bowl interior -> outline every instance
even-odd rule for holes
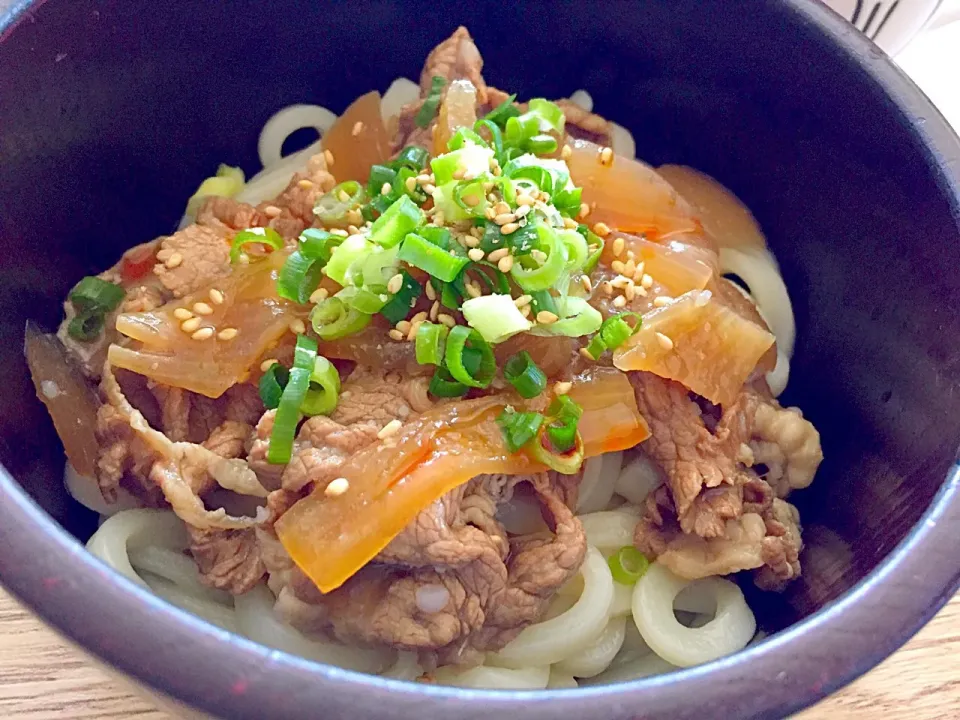
[[[721,2],[607,3],[602,13],[577,5],[505,4],[492,13],[467,13],[456,3],[404,3],[245,5],[242,11],[215,4],[191,5],[188,19],[178,3],[74,1],[44,3],[27,12],[0,42],[0,98],[0,137],[0,384],[8,398],[0,415],[0,462],[52,516],[83,540],[95,526],[95,518],[66,497],[62,488],[62,452],[44,408],[35,398],[20,351],[27,317],[53,328],[65,293],[80,276],[108,267],[126,247],[172,230],[197,183],[224,161],[255,172],[257,135],[267,117],[286,104],[311,101],[338,111],[370,88],[384,91],[398,75],[416,80],[427,50],[465,21],[485,58],[488,83],[528,96],[564,97],[580,87],[592,93],[596,111],[630,128],[639,156],[651,163],[688,163],[718,178],[747,203],[767,233],[791,292],[798,325],[797,348],[785,404],[798,404],[821,431],[826,460],[811,489],[795,494],[805,528],[804,577],[784,594],[751,597],[764,628],[773,632],[814,612],[866,576],[908,534],[940,487],[960,438],[960,338],[957,207],[922,136],[925,117],[907,119],[859,63],[798,16],[772,8],[736,14]]]

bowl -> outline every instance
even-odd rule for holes
[[[213,715],[235,718],[357,717],[478,718],[501,712],[519,720],[571,717],[700,718],[705,708],[722,708],[726,717],[780,717],[815,701],[866,671],[902,644],[953,594],[960,576],[957,446],[960,435],[960,228],[960,143],[934,108],[874,44],[817,2],[754,3],[746,13],[720,0],[557,6],[532,2],[467,13],[459,3],[282,3],[233,5],[53,0],[16,4],[0,18],[0,145],[3,158],[0,193],[0,380],[5,396],[0,423],[0,581],[68,639],[136,682]],[[63,452],[44,409],[34,395],[21,352],[26,318],[53,328],[60,318],[60,300],[79,276],[106,268],[127,246],[172,230],[196,184],[223,160],[254,168],[258,131],[273,111],[292,102],[317,102],[338,111],[367,89],[384,90],[396,76],[416,77],[426,51],[465,21],[486,55],[488,80],[526,96],[564,97],[579,87],[591,92],[597,111],[630,128],[646,161],[690,164],[720,179],[745,201],[765,229],[793,295],[799,337],[786,404],[800,404],[822,433],[826,460],[813,487],[796,497],[807,529],[803,579],[783,594],[749,599],[770,638],[734,656],[669,675],[614,686],[534,693],[473,691],[395,682],[301,660],[220,630],[149,595],[86,553],[81,543],[96,526],[96,517],[69,499],[62,487]]]
[[[937,11],[943,0],[823,0],[825,4],[840,14],[889,54],[894,55],[904,48],[927,24]]]

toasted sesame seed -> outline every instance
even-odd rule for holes
[[[551,324],[557,321],[559,318],[554,312],[543,310],[538,312],[536,318],[538,323],[545,324]]]
[[[555,383],[554,387],[554,391],[556,395],[564,395],[568,393],[572,388],[572,382],[566,381]]]
[[[546,253],[539,249],[535,249],[530,251],[530,255],[538,264],[542,265],[546,262],[548,257]]]
[[[614,241],[612,246],[613,254],[619,257],[623,253],[625,246],[625,241],[623,237],[617,237]]]
[[[274,205],[268,205],[263,210],[264,214],[270,217],[276,217],[282,214],[282,209]]]
[[[225,299],[224,295],[219,289],[211,288],[208,293],[208,298],[216,305],[222,305]]]
[[[346,202],[350,199],[350,195],[344,190],[340,189],[337,194],[338,199],[342,202]]]
[[[600,150],[599,156],[599,160],[601,164],[605,166],[609,166],[613,164],[614,155],[612,149],[608,147],[605,147]]]
[[[575,229],[579,226],[577,222],[570,217],[563,218],[564,227],[567,229]]]
[[[528,304],[529,305],[524,305],[521,309],[521,313],[525,318],[529,318],[531,314],[532,310],[532,306]]]
[[[398,341],[402,341],[406,338],[405,333],[397,329],[392,329],[388,332],[388,336],[392,339]]]
[[[208,339],[214,336],[214,329],[211,327],[204,327],[199,329],[191,335],[192,339],[200,341]]]
[[[452,178],[456,180],[460,180],[464,179],[466,171],[465,168],[459,167],[452,173]]]
[[[440,305],[439,301],[434,301],[430,308],[428,317],[430,321],[436,321],[439,314]]]
[[[601,285],[602,290],[607,296],[612,295],[613,291],[613,287],[610,281],[604,281]]]
[[[411,323],[406,320],[401,320],[396,324],[395,329],[405,335],[408,333],[411,327]]]
[[[507,203],[503,201],[499,201],[494,205],[493,209],[496,215],[507,214],[511,212],[511,208]]]
[[[433,217],[433,221],[436,226],[443,226],[445,221],[445,217],[442,211],[437,210]]]
[[[485,211],[485,218],[492,221],[496,215],[495,211],[492,207],[488,207]]]
[[[397,433],[402,426],[402,422],[397,419],[393,419],[380,430],[377,435],[379,439],[384,439]]]
[[[364,128],[364,123],[361,121],[358,121],[354,124],[351,135],[355,137],[360,135]]]
[[[396,294],[402,289],[404,278],[402,274],[398,273],[393,276],[389,279],[387,286],[387,290],[392,294]]]
[[[182,254],[178,252],[175,252],[169,256],[169,257],[164,263],[165,267],[169,269],[173,269],[181,265],[184,259]]]
[[[585,291],[589,293],[592,292],[593,288],[592,282],[589,276],[585,275],[581,275],[580,282]]]
[[[663,307],[670,304],[672,301],[670,297],[666,296],[657,296],[653,301],[653,305],[656,307]]]
[[[516,307],[521,308],[530,304],[532,300],[532,296],[528,294],[524,294],[514,299],[514,303]]]
[[[184,320],[188,320],[193,317],[193,313],[189,310],[185,308],[178,308],[173,311],[173,316],[177,319],[182,321]]]
[[[507,255],[500,260],[497,264],[499,270],[504,273],[509,273],[514,265],[514,259],[512,255]]]
[[[487,255],[487,259],[491,262],[495,263],[510,253],[508,248],[501,248],[491,252]]]
[[[610,234],[611,230],[604,222],[595,223],[592,229],[595,234],[601,237],[605,237]]]
[[[312,180],[306,179],[302,179],[297,183],[298,187],[305,190],[309,190],[313,188],[314,184]]]
[[[614,279],[610,281],[611,286],[617,289],[621,289],[633,283],[631,279],[623,275],[617,275]]]
[[[613,301],[613,305],[618,308],[622,308],[626,306],[627,301],[626,297],[622,295],[617,295]]]
[[[201,322],[200,318],[194,317],[184,321],[180,326],[182,331],[189,334],[195,332],[200,326]]]
[[[481,241],[481,239],[476,237],[471,234],[464,237],[464,241],[465,245],[469,248],[477,248]]]
[[[561,158],[565,160],[570,158],[572,155],[572,148],[568,145],[565,144],[561,150]]]
[[[335,160],[333,155],[330,150],[324,150],[324,156],[327,167],[333,167]]]
[[[648,274],[644,274],[641,279],[641,286],[645,289],[649,289],[653,284],[653,278]]]
[[[454,327],[456,325],[456,321],[450,314],[442,313],[438,315],[437,320],[442,324],[450,328]]]
[[[514,222],[517,220],[516,216],[512,213],[507,212],[498,214],[494,218],[494,222],[499,225],[503,225]]]
[[[204,316],[213,314],[213,308],[209,304],[202,302],[198,302],[193,305],[193,312],[199,315]]]
[[[586,218],[590,212],[590,206],[585,203],[581,203],[580,208],[579,217],[582,219]]]
[[[465,288],[467,292],[472,298],[476,298],[482,296],[482,290],[479,285],[473,282],[469,282],[465,284]]]
[[[229,327],[220,331],[217,335],[220,340],[228,341],[236,338],[240,331],[237,328]]]
[[[307,331],[303,320],[299,319],[295,319],[290,323],[289,327],[290,331],[296,334],[303,334]]]
[[[431,283],[428,281],[425,286],[425,293],[428,299],[432,301],[436,300],[436,292]]]
[[[477,262],[482,261],[485,255],[482,249],[477,248],[473,248],[468,251],[467,255],[472,261]]]
[[[392,190],[392,186],[390,182],[385,182],[381,187],[381,195],[389,195]]]
[[[635,299],[636,293],[636,289],[631,280],[631,282],[625,287],[624,294],[626,300],[631,302]]]
[[[266,372],[273,365],[278,363],[278,360],[274,358],[270,358],[265,360],[260,364],[260,368],[261,372]]]
[[[325,288],[319,288],[310,295],[309,300],[312,303],[316,304],[326,299],[329,295],[329,291]]]
[[[592,361],[595,360],[595,359],[586,348],[580,348],[579,352],[581,356],[587,359]]]
[[[408,177],[404,183],[405,187],[408,192],[413,192],[416,187],[416,178],[412,177]]]
[[[348,237],[349,233],[341,228],[335,228],[330,230],[329,229],[330,234],[340,237]]]
[[[624,265],[624,269],[623,274],[632,277],[636,271],[636,263],[632,260],[627,260]]]
[[[506,235],[511,234],[516,231],[520,227],[518,223],[512,222],[501,226],[500,230],[502,234]]]
[[[625,274],[625,265],[622,261],[618,260],[614,260],[611,264],[611,269],[621,275]]]
[[[480,203],[481,199],[480,197],[474,194],[470,194],[462,197],[463,202],[467,205],[471,207],[476,207]]]
[[[647,290],[640,286],[635,286],[635,288],[636,294],[642,297],[646,297],[649,295],[648,294]]]
[[[410,329],[406,336],[406,341],[414,341],[418,333],[418,331],[423,322],[419,321],[413,321],[411,325]]]
[[[432,182],[432,178],[430,174],[423,173],[418,175],[414,178],[416,182],[422,185],[426,183]]]
[[[673,349],[674,345],[673,341],[667,336],[662,333],[656,332],[656,337],[659,343],[663,349],[668,350]]]
[[[410,319],[411,323],[414,323],[426,321],[428,318],[428,313],[425,311],[421,311],[416,314]]]
[[[324,494],[329,497],[337,497],[344,494],[349,488],[349,481],[343,477],[338,477],[329,483],[324,490]]]
[[[526,216],[530,213],[532,209],[532,205],[520,205],[517,209],[514,214],[518,219],[522,218]]]
[[[527,194],[523,194],[517,193],[516,200],[519,206],[533,206],[536,202],[534,198]]]
[[[711,290],[700,291],[694,303],[696,307],[703,307],[708,303],[712,296]]]

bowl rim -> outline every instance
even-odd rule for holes
[[[834,602],[792,626],[733,656],[670,674],[611,686],[529,692],[468,690],[402,682],[323,665],[268,648],[221,629],[166,603],[102,563],[37,505],[1,465],[0,474],[0,579],[9,591],[67,639],[128,676],[164,694],[209,713],[235,717],[312,717],[323,707],[325,717],[433,718],[454,710],[464,720],[485,719],[493,712],[509,712],[518,720],[595,716],[599,709],[610,719],[633,717],[641,706],[646,717],[700,718],[704,702],[734,710],[744,717],[780,717],[812,704],[878,664],[925,624],[950,599],[960,582],[960,538],[953,529],[960,521],[960,454],[926,512],[910,532],[874,570]],[[960,143],[951,128],[922,93],[891,60],[828,7],[806,0],[785,0],[782,10],[807,29],[814,29],[861,70],[865,82],[878,86],[921,142],[930,172],[960,218]],[[16,0],[0,13],[0,42],[33,9],[46,1]]]

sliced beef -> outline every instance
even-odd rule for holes
[[[235,594],[241,594],[250,590],[262,580],[267,570],[261,557],[260,548],[254,528],[231,530],[216,529],[212,530],[202,530],[188,526],[190,541],[189,550],[197,565],[203,582],[213,587]]]
[[[230,274],[229,251],[230,247],[229,242],[230,236],[219,230],[201,225],[190,225],[161,241],[161,248],[157,255],[158,263],[153,270],[155,274],[169,291],[177,298],[187,295],[209,285],[216,280],[225,277]]]
[[[477,89],[478,102],[487,103],[487,87],[482,75],[483,60],[468,30],[461,25],[450,37],[434,48],[428,56],[421,72],[420,80],[421,94],[425,97],[430,91],[434,77],[444,78],[447,87],[454,79],[468,79]]]
[[[565,128],[568,136],[593,142],[601,146],[608,146],[612,145],[611,126],[606,119],[582,108],[568,99],[562,99],[554,101],[563,110],[565,117]]]
[[[784,408],[774,401],[758,406],[755,416],[753,432],[749,445],[754,463],[765,467],[764,477],[773,487],[778,497],[784,498],[793,490],[809,487],[823,458],[819,432],[802,414],[798,408]]]

